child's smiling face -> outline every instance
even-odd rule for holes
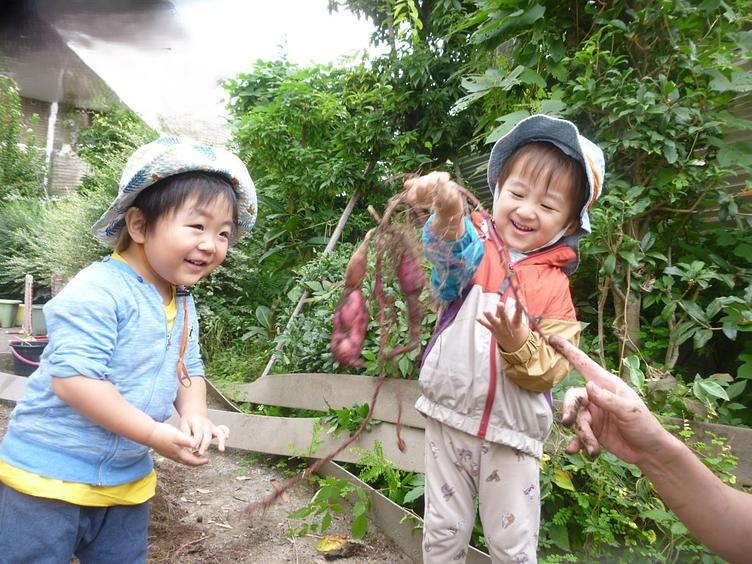
[[[152,282],[161,290],[172,285],[193,286],[222,263],[226,256],[233,229],[233,216],[232,205],[224,198],[218,198],[199,206],[196,197],[190,197],[172,213],[161,217],[146,236],[143,245],[146,266],[153,278]]]
[[[569,173],[551,170],[541,170],[533,164],[532,160],[536,158],[533,153],[528,153],[513,164],[509,173],[498,188],[493,210],[493,215],[497,231],[506,245],[510,248],[523,253],[532,251],[552,243],[552,239],[564,229],[567,235],[578,227],[577,209],[580,198],[576,185]]]

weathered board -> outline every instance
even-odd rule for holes
[[[294,374],[272,374],[258,379],[251,383],[227,386],[225,392],[231,401],[322,411],[326,412],[331,408],[351,407],[357,404],[370,403],[378,380],[374,377],[345,374],[311,373],[296,373]],[[390,378],[385,380],[380,391],[374,412],[374,418],[385,421],[396,422],[401,409],[401,423],[418,428],[424,428],[423,417],[412,407],[420,394],[418,382],[414,380],[403,380]]]
[[[333,407],[344,407],[369,401],[377,378],[355,375],[299,374],[295,375],[271,375],[264,378],[263,385],[242,385],[226,398],[210,386],[210,391],[226,402],[228,410],[235,408],[231,401],[246,401],[304,409],[327,410],[327,403]],[[343,462],[356,462],[360,457],[358,449],[372,450],[376,440],[382,444],[384,456],[400,469],[423,472],[423,430],[422,418],[412,407],[419,391],[415,381],[394,380],[385,382],[380,395],[376,412],[382,423],[375,425],[371,431],[363,435],[351,446],[334,459]],[[216,423],[228,425],[232,431],[229,446],[259,452],[288,456],[323,457],[347,439],[346,433],[330,434],[325,432],[319,433],[320,443],[314,452],[310,452],[317,418],[296,418],[253,415],[230,411],[210,410]],[[700,440],[709,432],[726,439],[738,461],[735,474],[739,483],[746,486],[752,485],[752,429],[694,422],[690,424]],[[17,402],[24,394],[27,378],[0,372],[0,399]],[[402,436],[408,446],[405,453],[400,452],[396,445],[396,418],[398,401],[402,401]],[[560,437],[552,436],[548,447],[561,443]],[[669,419],[668,422],[682,427],[682,420]],[[241,390],[245,397],[235,396]]]

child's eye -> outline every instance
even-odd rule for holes
[[[549,205],[543,204],[540,205],[546,210],[549,211],[557,211],[555,208]]]
[[[204,226],[200,224],[193,224],[189,226],[190,228],[195,229],[202,231],[204,230]]]
[[[224,231],[219,234],[220,238],[221,237],[229,240],[230,236],[230,233],[226,231]]]

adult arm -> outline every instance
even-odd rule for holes
[[[566,357],[587,381],[586,387],[568,391],[564,403],[563,422],[574,427],[577,437],[568,449],[571,453],[583,447],[591,456],[598,452],[598,443],[621,459],[637,465],[651,481],[656,491],[666,504],[698,539],[721,557],[731,562],[747,562],[752,551],[752,496],[725,484],[716,476],[679,440],[663,428],[634,390],[619,378],[603,369],[586,355],[563,339],[551,336],[550,344]]]

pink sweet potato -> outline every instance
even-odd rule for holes
[[[351,257],[347,266],[345,278],[345,284],[346,288],[361,288],[365,276],[367,265],[368,238],[363,242]]]
[[[407,308],[410,339],[408,344],[393,350],[388,354],[388,358],[393,358],[398,355],[414,349],[420,345],[420,332],[423,313],[420,298],[425,282],[425,278],[422,267],[417,255],[411,247],[406,247],[401,256],[397,268],[397,276],[400,288],[403,292]]]
[[[335,310],[333,321],[333,330],[330,344],[333,355],[336,361],[345,366],[354,367],[362,366],[361,352],[365,337],[368,321],[368,314],[363,295],[360,289],[347,288]]]

